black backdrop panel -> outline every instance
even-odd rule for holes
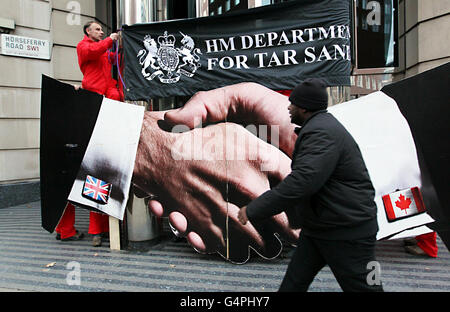
[[[101,95],[81,89],[77,92],[72,85],[63,83],[43,75],[42,80],[40,132],[40,175],[41,197],[41,215],[43,228],[50,232],[54,231],[64,211],[71,188],[75,179],[93,130],[103,98]]]
[[[433,225],[450,250],[450,190],[449,186],[450,166],[450,147],[448,143],[450,130],[450,62],[436,68],[393,84],[383,87],[382,91],[395,99],[402,113],[408,121],[417,148],[419,163],[422,175],[422,192],[426,207],[432,217],[438,221]]]

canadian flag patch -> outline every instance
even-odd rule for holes
[[[399,220],[404,218],[413,216],[423,212],[426,210],[423,201],[422,196],[418,187],[411,188],[399,191],[382,196],[382,198],[384,205],[388,221],[391,222]]]

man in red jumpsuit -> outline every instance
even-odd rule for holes
[[[101,25],[91,21],[84,25],[83,30],[85,35],[83,39],[78,43],[77,48],[78,61],[80,69],[83,74],[82,88],[91,91],[96,92],[114,100],[123,101],[123,93],[116,80],[112,78],[111,69],[116,57],[114,53],[107,51],[113,46],[113,42],[118,40],[118,33],[113,33],[105,39],[102,39],[104,35]],[[82,239],[84,235],[76,230],[74,225],[75,221],[75,207],[69,202],[58,225],[55,230],[58,233],[56,238],[64,241]],[[101,246],[102,233],[109,233],[109,222],[108,215],[91,211],[90,214],[90,220],[88,233],[93,235],[93,247]]]

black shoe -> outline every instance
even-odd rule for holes
[[[418,256],[426,256],[427,254],[418,246],[405,246],[405,251],[410,254]]]
[[[73,241],[82,240],[84,236],[85,235],[81,232],[76,231],[76,234],[72,236],[67,238],[61,239],[61,241]]]
[[[405,239],[403,240],[404,246],[416,246],[417,244],[417,240],[414,238],[407,238],[409,239]]]
[[[102,245],[102,235],[100,234],[95,234],[97,235],[93,235],[93,238],[92,243],[93,247],[98,247]]]
[[[57,239],[55,240],[61,240],[61,235],[58,233],[57,233],[55,238]]]

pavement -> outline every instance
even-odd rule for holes
[[[240,265],[229,263],[217,254],[198,254],[185,240],[174,242],[168,232],[158,244],[144,250],[131,249],[116,251],[110,250],[108,240],[100,247],[92,247],[89,234],[81,241],[64,242],[56,241],[54,233],[49,233],[41,227],[40,201],[26,204],[0,209],[0,292],[193,292],[275,292],[280,284],[292,254],[292,247],[286,246],[280,256],[273,260],[265,260],[255,255],[246,264]],[[381,278],[385,292],[450,292],[450,254],[438,237],[439,254],[437,258],[410,255],[404,252],[402,240],[378,241],[376,251],[376,256],[381,268]],[[309,290],[311,292],[340,292],[341,290],[329,268],[325,267],[316,277]],[[76,212],[76,226],[78,230],[88,233],[89,212],[77,207]]]

